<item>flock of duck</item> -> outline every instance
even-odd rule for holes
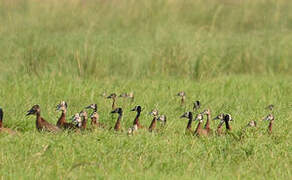
[[[113,128],[99,122],[99,117],[97,104],[91,104],[83,109],[80,113],[76,113],[72,118],[72,122],[66,122],[67,103],[65,101],[61,101],[57,106],[57,110],[62,112],[56,124],[56,125],[51,124],[44,119],[41,115],[41,109],[39,105],[35,105],[29,110],[27,112],[26,116],[32,115],[36,115],[36,127],[39,132],[60,132],[64,130],[77,131],[87,130],[88,115],[86,110],[91,110],[92,112],[90,116],[91,120],[91,128],[100,128],[117,131],[122,131],[121,125],[121,121],[123,116],[123,109],[120,107],[116,107],[116,101],[118,97],[130,98],[133,103],[134,99],[134,93],[125,93],[118,96],[114,92],[108,96],[102,95],[109,99],[112,99],[112,114],[119,114],[115,124]],[[185,113],[179,117],[188,119],[186,130],[186,134],[187,133],[197,136],[207,136],[212,135],[215,133],[218,135],[222,135],[231,131],[232,129],[230,123],[232,120],[232,116],[227,113],[223,113],[216,116],[213,120],[220,120],[216,130],[214,131],[210,128],[211,113],[210,109],[206,109],[202,112],[199,112],[201,105],[200,101],[195,101],[193,105],[193,110]],[[153,132],[156,128],[157,121],[161,123],[162,128],[166,125],[167,119],[165,115],[160,115],[157,109],[153,109],[150,113],[153,117],[153,118],[148,129],[149,132]],[[132,126],[128,129],[127,134],[132,135],[139,131],[139,129],[147,129],[141,125],[139,119],[142,109],[139,105],[130,110],[137,113]],[[3,110],[4,109],[0,108],[0,132],[5,132],[10,134],[14,134],[17,132],[11,129],[3,127]],[[274,119],[273,114],[269,113],[263,120],[269,121],[268,132],[272,134],[272,127]],[[186,93],[182,91],[177,94],[181,99],[180,105],[185,105]],[[252,128],[257,126],[256,121],[250,121],[246,127],[250,127]],[[198,121],[197,127],[193,130],[192,125],[193,121]],[[274,107],[272,104],[267,107],[271,112]],[[206,122],[207,123],[203,124],[204,116],[206,116]],[[227,130],[223,131],[224,125]]]

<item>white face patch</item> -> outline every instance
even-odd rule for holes
[[[78,127],[80,127],[82,122],[82,120],[79,114],[80,113],[77,113],[73,116],[72,121],[72,122],[78,125]]]
[[[274,116],[271,114],[268,115],[268,116],[263,119],[264,120],[270,121],[274,119]]]
[[[153,109],[150,114],[154,116],[158,116],[158,110],[157,109]]]
[[[203,122],[203,116],[200,112],[198,115],[197,113],[196,120],[197,120],[201,122],[202,120]]]

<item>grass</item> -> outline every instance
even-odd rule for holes
[[[292,179],[291,139],[291,89],[292,85],[291,36],[292,24],[291,3],[286,1],[201,1],[101,1],[53,1],[40,3],[32,0],[11,1],[5,0],[0,2],[0,68],[1,76],[0,101],[4,111],[4,125],[20,132],[18,137],[0,133],[0,179],[135,179],[269,179]],[[104,92],[108,94],[114,92],[120,93],[134,91],[135,95],[135,103],[119,98],[118,105],[124,108],[123,129],[129,128],[136,114],[129,110],[138,104],[144,108],[140,122],[145,126],[149,126],[151,119],[147,112],[157,107],[160,112],[167,115],[168,125],[163,131],[152,133],[143,130],[134,136],[104,130],[88,131],[80,134],[66,133],[55,135],[36,132],[34,117],[25,117],[25,112],[35,104],[40,104],[43,118],[55,124],[60,113],[55,111],[55,106],[62,100],[66,100],[69,106],[68,117],[91,103],[98,103],[101,121],[112,127],[117,117],[109,115],[112,103],[99,95]],[[257,120],[259,128],[256,132],[248,131],[244,138],[239,140],[231,136],[200,138],[184,135],[187,120],[178,117],[192,107],[192,101],[200,99],[204,108],[211,108],[213,117],[222,112],[230,113],[234,119],[232,123],[233,133],[238,137],[243,127],[251,120]],[[274,114],[276,118],[272,136],[266,133],[267,123],[259,120],[270,112],[263,108],[271,103],[276,105]],[[180,107],[178,98],[173,95],[183,89],[187,94],[187,102],[185,107]],[[212,122],[211,126],[214,130],[219,122]]]

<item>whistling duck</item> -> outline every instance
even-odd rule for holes
[[[150,114],[153,115],[153,119],[149,127],[149,131],[151,132],[155,129],[156,125],[156,122],[158,118],[158,111],[159,110],[155,109],[151,111]]]
[[[127,134],[130,135],[134,135],[137,130],[138,132],[138,127],[136,123],[135,125],[134,125],[130,128],[128,130]]]
[[[177,93],[177,96],[181,97],[181,105],[184,105],[186,97],[186,93],[184,91],[180,91],[182,92]]]
[[[111,99],[113,100],[112,105],[112,110],[115,110],[116,108],[116,101],[117,95],[114,93],[111,94],[106,98]]]
[[[75,123],[77,128],[81,128],[82,124],[82,120],[79,114],[80,113],[76,113],[72,118],[72,123]]]
[[[206,129],[208,134],[212,133],[212,128],[211,130],[210,125],[211,113],[210,109],[205,109],[207,110],[204,110],[203,114],[207,116],[207,120],[205,125],[204,128],[205,129]]]
[[[115,110],[111,111],[111,113],[115,113],[119,114],[118,118],[114,127],[115,132],[116,131],[120,131],[121,129],[121,122],[123,114],[123,112],[122,108],[116,108]]]
[[[59,119],[58,120],[56,125],[60,128],[67,129],[71,129],[75,127],[73,123],[67,123],[66,121],[66,117],[67,107],[68,107],[66,102],[65,101],[61,101],[60,104],[57,105],[57,109],[58,111],[62,111],[62,113]]]
[[[225,114],[224,116],[224,120],[227,132],[232,130],[232,128],[230,124],[228,123],[233,120],[230,114]]]
[[[97,111],[97,104],[92,104],[84,108],[89,109],[93,109],[93,112],[90,117],[91,119],[91,126],[94,127],[105,127],[103,124],[99,122],[99,115]]]
[[[219,135],[223,134],[222,129],[224,122],[225,124],[224,118],[224,114],[219,114],[218,116],[213,119],[214,120],[218,120],[216,119],[220,120],[220,122],[217,128],[216,133],[218,135]]]
[[[86,129],[88,117],[87,112],[82,110],[79,114],[79,115],[81,118],[82,120],[80,129],[81,128],[83,130],[85,130]]]
[[[49,123],[44,119],[41,116],[41,112],[40,107],[39,105],[35,105],[33,106],[32,107],[29,111],[28,110],[26,116],[32,115],[36,115],[36,127],[39,132],[43,131],[52,132],[59,132],[62,130],[56,126],[53,125]]]
[[[199,136],[197,137],[201,136],[205,136],[209,134],[208,133],[207,130],[202,128],[203,119],[203,115],[204,114],[200,113],[196,116],[195,120],[198,120],[199,122],[195,131],[194,130],[194,135]]]
[[[186,133],[189,134],[189,133],[193,134],[192,126],[193,118],[193,113],[191,112],[187,112],[183,114],[180,118],[188,118],[189,119],[186,129]]]
[[[3,125],[3,119],[4,113],[1,107],[0,110],[0,133],[3,132],[10,134],[16,134],[16,132],[8,128],[4,128]]]
[[[272,128],[274,120],[274,116],[271,114],[269,114],[269,115],[262,119],[262,120],[267,121],[271,121],[269,122],[268,131],[270,133],[272,133]]]
[[[166,125],[167,119],[165,115],[160,115],[157,120],[158,121],[160,121],[163,125],[164,127]]]
[[[126,98],[130,98],[132,103],[134,100],[134,93],[132,92],[129,93],[123,93],[120,95],[119,96],[119,97]]]
[[[198,100],[194,102],[193,105],[193,110],[194,112],[198,111],[198,110],[201,106],[200,100],[199,102]]]
[[[247,127],[257,127],[257,125],[256,121],[253,120],[251,121],[247,124]]]
[[[274,108],[274,106],[275,105],[271,104],[267,106],[266,109],[270,110],[271,112]]]
[[[137,125],[138,129],[139,129],[143,128],[140,123],[139,120],[140,115],[142,110],[141,106],[137,105],[139,106],[135,106],[131,111],[136,111],[137,113],[137,114],[133,122],[133,125]]]

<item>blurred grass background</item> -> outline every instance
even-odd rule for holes
[[[145,1],[125,0],[93,0],[47,1],[21,0],[1,0],[0,5],[0,66],[2,74],[1,78],[9,78],[9,76],[46,76],[50,77],[63,76],[87,78],[144,78],[167,77],[201,79],[216,77],[222,75],[248,74],[257,75],[291,75],[292,39],[292,2],[281,0],[277,1],[269,0],[254,1],[250,0],[200,0],[196,1],[186,0],[181,1],[169,0],[149,0]]]

